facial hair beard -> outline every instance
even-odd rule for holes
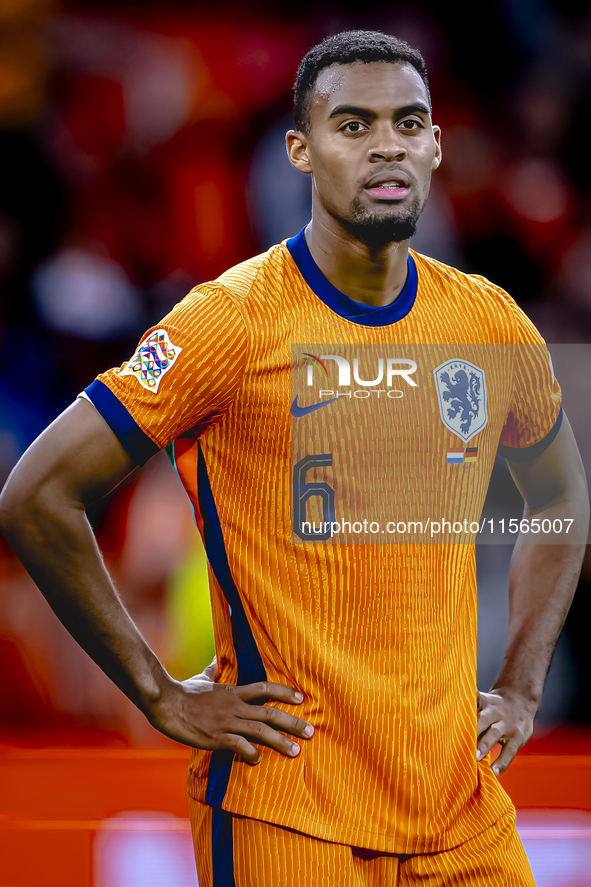
[[[407,240],[415,234],[417,223],[423,207],[417,198],[404,210],[394,215],[372,213],[362,205],[361,200],[355,197],[350,206],[351,211],[349,219],[342,220],[356,239],[369,246],[380,248],[394,242],[398,243]]]

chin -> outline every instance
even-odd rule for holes
[[[415,234],[418,221],[422,208],[417,201],[405,209],[399,209],[395,214],[377,213],[362,206],[360,200],[354,200],[351,206],[352,211],[348,219],[343,220],[353,236],[362,242],[372,246],[382,246],[407,240]]]

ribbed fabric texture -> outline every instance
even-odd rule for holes
[[[514,813],[507,813],[491,826],[457,847],[440,853],[403,857],[380,854],[341,844],[321,841],[300,833],[246,818],[233,817],[231,851],[235,887],[300,887],[304,884],[316,887],[401,887],[440,887],[444,885],[459,885],[463,887],[536,887],[530,867],[516,829]],[[211,828],[211,809],[191,799],[190,806],[191,820],[200,887],[218,887],[213,871]]]
[[[116,369],[100,376],[148,436],[161,447],[184,434],[175,446],[178,472],[193,502],[197,503],[197,434],[207,469],[231,571],[269,680],[301,689],[306,699],[301,706],[284,707],[314,724],[316,733],[294,760],[262,747],[262,761],[256,768],[234,761],[223,809],[281,825],[330,841],[404,855],[453,848],[486,829],[512,806],[491,772],[489,760],[476,763],[476,583],[474,549],[468,545],[377,545],[293,544],[291,526],[291,345],[302,343],[335,344],[405,345],[409,343],[440,344],[442,360],[463,355],[455,343],[537,346],[496,350],[487,365],[489,424],[470,444],[478,447],[478,462],[469,466],[445,465],[445,450],[459,441],[441,422],[432,375],[422,417],[424,442],[404,467],[420,489],[442,487],[453,508],[454,496],[483,498],[499,441],[523,449],[549,433],[560,410],[560,389],[553,381],[543,340],[513,301],[494,285],[413,253],[418,273],[418,294],[412,310],[399,323],[370,328],[339,317],[309,289],[284,244],[195,289],[159,325],[183,351],[154,394]],[[212,573],[211,586],[216,649],[224,683],[235,683],[237,674],[227,601]],[[195,750],[189,774],[189,794],[204,799],[211,753]],[[435,473],[433,451],[443,455]],[[405,422],[393,433],[405,436]]]

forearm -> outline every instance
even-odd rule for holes
[[[3,517],[3,531],[14,550],[60,620],[81,646],[129,698],[146,714],[158,698],[165,670],[142,636],[124,607],[105,568],[92,531],[81,503],[62,501],[55,491],[50,488],[37,491],[35,495],[13,506]]]
[[[509,580],[509,599],[510,611],[507,644],[502,668],[494,688],[509,688],[519,693],[537,709],[540,703],[544,682],[555,645],[563,625],[575,592],[585,550],[584,544],[561,543],[551,544],[533,544],[520,538],[515,546]],[[553,505],[535,513],[540,520],[548,519],[553,522],[557,518],[575,518],[577,528],[587,527],[588,513],[586,501],[576,503],[571,501]]]
[[[170,677],[141,635],[122,604],[105,569],[84,508],[103,497],[133,471],[137,465],[92,405],[81,399],[61,415],[30,448],[15,467],[0,497],[0,528],[61,621],[91,657],[164,735],[193,747],[237,753],[250,764],[257,764],[262,756],[249,739],[292,757],[301,749],[285,733],[307,739],[314,733],[311,724],[273,706],[251,705],[271,698],[289,705],[299,705],[304,697],[293,688],[264,681],[238,687],[217,684],[215,669],[208,669],[202,674],[181,682]]]
[[[588,532],[589,506],[585,473],[569,422],[564,415],[560,432],[543,453],[529,462],[508,462],[509,468],[526,504],[524,515],[528,527],[554,526],[557,519],[563,528],[569,526],[569,535],[553,543],[531,543],[532,536],[519,536],[513,555],[509,584],[509,621],[507,643],[502,668],[492,691],[478,693],[477,757],[480,761],[499,741],[504,747],[491,769],[498,775],[505,771],[517,752],[532,735],[534,717],[540,704],[545,679],[553,651],[576,589]]]

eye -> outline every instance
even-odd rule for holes
[[[356,120],[352,120],[344,124],[340,129],[341,132],[357,133],[367,129],[367,125],[360,121]]]
[[[398,127],[410,131],[418,129],[423,129],[424,125],[422,121],[416,118],[406,118],[399,123]]]

